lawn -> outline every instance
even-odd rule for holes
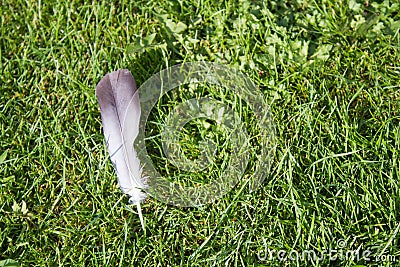
[[[48,266],[385,266],[395,266],[400,259],[400,123],[400,4],[396,1],[349,0],[221,1],[202,0],[172,1],[121,1],[113,4],[108,2],[3,0],[1,5],[0,80],[0,266]],[[244,176],[230,192],[210,204],[198,207],[175,207],[150,197],[141,205],[147,230],[142,230],[136,209],[121,192],[106,146],[95,91],[96,85],[105,74],[125,67],[132,72],[139,86],[161,70],[174,65],[194,61],[208,61],[226,65],[247,75],[259,89],[269,106],[275,127],[275,153],[264,183],[254,192],[248,191],[248,179],[257,164],[256,158],[261,142],[257,122],[249,107],[228,88],[201,86],[192,90],[176,90],[163,97],[151,112],[146,145],[153,163],[167,179],[189,184],[206,184],[221,174],[231,158],[232,145],[223,129],[213,121],[198,119],[186,125],[179,139],[187,157],[198,158],[200,139],[210,137],[217,145],[217,153],[211,172],[181,173],[164,158],[160,141],[160,131],[168,113],[174,106],[191,97],[211,97],[223,101],[238,113],[251,139],[252,153]],[[314,252],[319,258],[300,258],[303,252]]]

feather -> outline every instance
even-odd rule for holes
[[[115,71],[104,76],[98,84],[96,88],[96,94],[100,108],[103,130],[108,149],[118,180],[119,185],[122,191],[129,196],[129,202],[136,205],[143,230],[145,229],[140,204],[146,198],[146,194],[141,190],[146,188],[146,181],[142,176],[142,169],[133,144],[138,134],[141,111],[140,106],[139,95],[135,81],[130,71],[125,69]]]

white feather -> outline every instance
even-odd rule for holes
[[[146,194],[141,190],[146,188],[146,181],[142,176],[142,171],[138,157],[133,145],[139,131],[140,113],[141,115],[139,96],[134,78],[128,70],[118,70],[105,76],[98,84],[96,88],[96,95],[100,106],[103,130],[111,160],[113,163],[120,187],[123,192],[129,195],[129,202],[136,205],[143,230],[145,229],[140,204],[146,198]]]

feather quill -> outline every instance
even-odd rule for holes
[[[124,69],[115,71],[104,76],[100,81],[96,87],[96,94],[100,108],[103,130],[108,149],[118,180],[119,185],[122,191],[129,196],[129,202],[136,205],[143,230],[145,230],[140,204],[146,197],[146,194],[141,190],[146,188],[146,182],[142,175],[142,171],[138,157],[133,145],[133,143],[138,135],[141,110],[140,108],[139,93],[134,78],[128,70]]]

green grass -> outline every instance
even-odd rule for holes
[[[0,80],[0,267],[8,258],[25,266],[313,266],[350,266],[371,264],[362,260],[312,261],[264,261],[256,256],[266,249],[322,252],[324,248],[335,248],[339,239],[347,240],[346,250],[370,250],[375,254],[395,257],[399,262],[400,192],[399,178],[400,160],[400,5],[394,1],[335,1],[331,0],[247,1],[121,1],[117,5],[104,2],[57,1],[51,4],[44,1],[6,1],[1,4]],[[275,124],[277,143],[276,154],[265,182],[255,193],[247,192],[245,179],[219,201],[199,208],[176,208],[150,198],[142,205],[147,231],[142,231],[137,213],[120,191],[105,145],[95,91],[96,83],[107,73],[120,68],[130,69],[139,85],[161,69],[180,63],[200,60],[219,62],[243,71],[256,83],[269,103]],[[186,153],[198,157],[197,140],[207,136],[215,140],[222,152],[227,139],[215,123],[208,126],[199,120],[188,125],[181,137]],[[185,94],[170,94],[153,114],[153,122],[163,123],[162,115],[182,100]],[[175,170],[163,159],[160,145],[154,141],[149,149],[152,158],[163,173],[172,176]],[[245,107],[242,118],[249,132],[254,134],[257,123]],[[228,90],[219,97],[232,102],[236,97]],[[196,176],[200,183],[208,180],[207,172]],[[372,265],[395,266],[396,262],[382,261]],[[223,154],[218,160],[227,164]],[[156,132],[159,126],[148,126]]]

